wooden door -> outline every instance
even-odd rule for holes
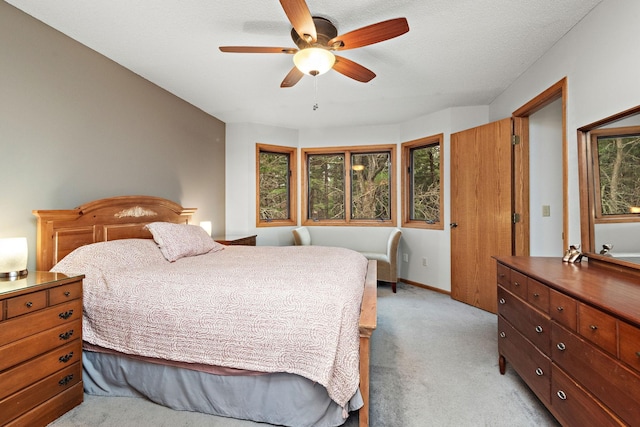
[[[512,254],[512,120],[508,118],[475,128],[452,134],[451,139],[451,291],[452,298],[494,313],[497,311],[497,294],[495,261],[491,256]]]

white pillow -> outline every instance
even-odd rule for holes
[[[122,239],[85,245],[77,248],[66,256],[51,269],[52,272],[59,272],[67,274],[89,274],[94,272],[97,274],[109,271],[119,271],[166,263],[166,260],[158,249],[157,245],[152,239]]]
[[[214,241],[202,227],[188,224],[179,224],[164,222],[155,222],[147,225],[146,227],[152,234],[154,240],[167,260],[173,262],[180,258],[204,254],[210,252],[220,250],[224,248],[224,246]]]

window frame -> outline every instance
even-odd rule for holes
[[[395,226],[397,222],[396,206],[397,202],[396,153],[397,146],[394,144],[347,146],[336,147],[301,148],[302,189],[301,194],[303,202],[301,200],[301,224],[307,226],[380,226],[384,227]],[[352,193],[351,184],[351,172],[351,155],[356,154],[370,154],[388,152],[390,165],[390,219],[351,219],[351,197]],[[309,179],[308,160],[310,155],[343,155],[345,163],[344,167],[345,215],[345,219],[316,220],[309,218]]]
[[[445,216],[444,204],[444,133],[438,134],[405,142],[401,144],[402,182],[402,227],[426,229],[444,230],[444,214]],[[439,146],[440,155],[439,176],[440,183],[439,188],[439,205],[440,217],[438,222],[430,223],[424,220],[416,220],[411,218],[411,201],[413,196],[411,183],[413,176],[411,160],[411,150],[430,147],[435,145]]]
[[[594,219],[594,224],[625,223],[636,222],[640,222],[640,216],[636,213],[612,214],[602,215],[602,196],[600,190],[600,169],[598,145],[598,138],[603,137],[613,137],[627,135],[640,134],[640,126],[626,126],[628,127],[609,128],[595,129],[590,131],[590,140],[591,166],[593,174]]]
[[[298,200],[297,189],[297,147],[293,147],[256,143],[256,227],[272,227],[293,226],[297,225]],[[286,154],[289,158],[289,219],[279,219],[265,220],[260,217],[260,158],[260,153]]]

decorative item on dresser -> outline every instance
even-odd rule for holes
[[[51,422],[83,401],[82,363],[82,281],[84,276],[68,276],[58,273],[36,272],[23,279],[10,281],[0,281],[0,426],[43,426]]]
[[[223,236],[219,236],[212,238],[217,242],[224,245],[235,245],[252,246],[256,246],[256,235],[225,235]]]
[[[507,360],[551,412],[564,425],[572,426],[595,425],[640,425],[640,276],[639,272],[617,270],[595,262],[577,264],[565,263],[555,258],[529,257],[497,257],[498,313],[498,347],[500,372],[504,375]]]

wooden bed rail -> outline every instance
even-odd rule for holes
[[[364,403],[363,407],[359,411],[359,427],[365,427],[369,426],[370,391],[370,339],[377,325],[377,264],[375,260],[369,260],[362,303],[359,327],[360,339],[360,389]]]

